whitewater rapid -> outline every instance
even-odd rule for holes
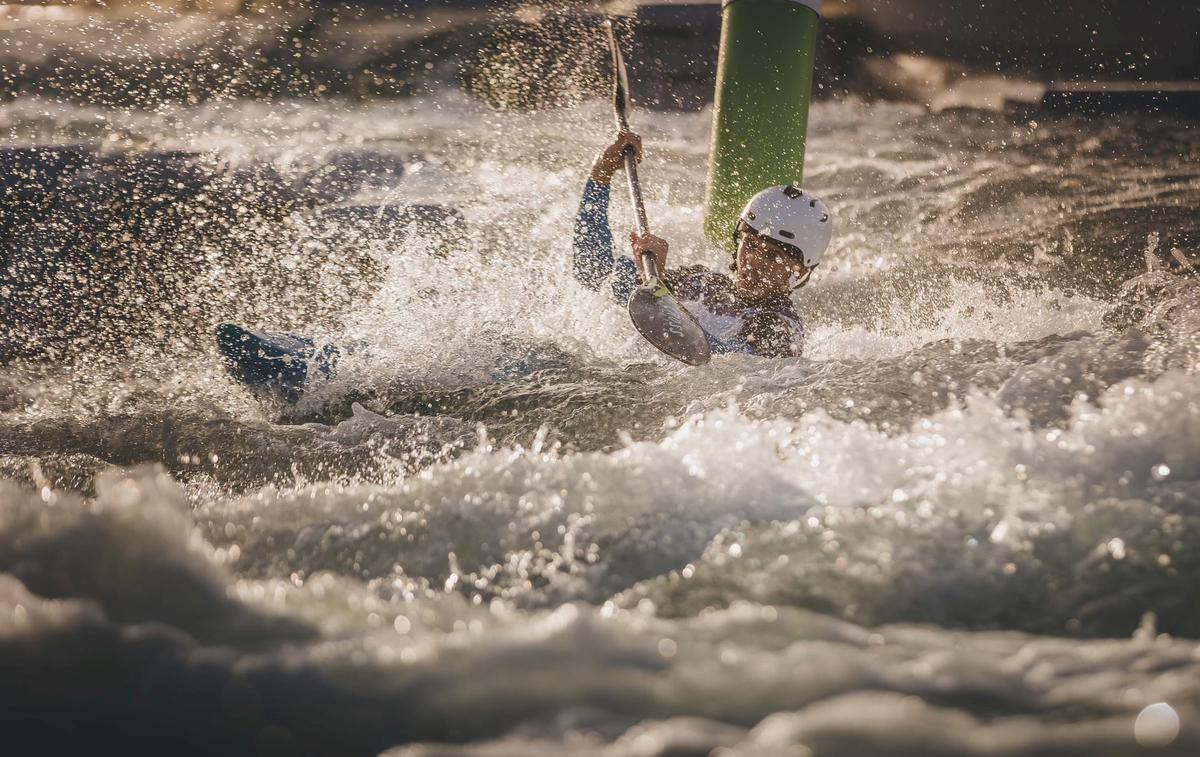
[[[6,733],[59,751],[192,754],[941,755],[1193,754],[1200,746],[1200,508],[1200,289],[1171,250],[1197,263],[1200,140],[1191,125],[1148,116],[1046,121],[848,101],[815,106],[805,183],[834,209],[836,233],[826,266],[795,299],[811,335],[804,359],[767,361],[731,354],[696,370],[665,360],[638,338],[623,311],[570,279],[571,226],[587,165],[608,136],[604,103],[531,113],[494,112],[456,92],[396,101],[230,101],[127,110],[20,98],[0,105],[5,146],[67,145],[85,157],[8,251],[10,261],[120,253],[109,278],[85,267],[39,280],[5,346],[0,394],[0,694]],[[652,227],[672,242],[673,263],[727,264],[700,232],[709,113],[635,114],[647,146],[643,177]],[[260,402],[225,375],[210,335],[220,319],[301,331],[348,348],[337,378],[314,387],[295,408]],[[426,235],[321,219],[329,206],[438,203],[460,209],[469,231],[445,259]],[[612,220],[618,241],[632,220],[618,191]]]

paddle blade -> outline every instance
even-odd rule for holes
[[[632,322],[645,339],[666,354],[690,365],[703,365],[710,361],[711,355],[707,337],[697,321],[688,311],[684,309],[666,287],[656,278],[638,287],[629,298],[628,307]]]

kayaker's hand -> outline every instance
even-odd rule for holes
[[[592,168],[591,177],[594,182],[601,184],[608,185],[616,172],[624,168],[624,158],[626,147],[631,145],[635,148],[636,158],[640,163],[642,156],[642,141],[640,136],[632,132],[618,132],[614,142],[606,148],[596,159]]]
[[[649,233],[639,236],[636,231],[630,234],[634,255],[642,281],[646,281],[646,273],[644,269],[643,252],[653,253],[660,274],[665,271],[669,245],[666,240]]]

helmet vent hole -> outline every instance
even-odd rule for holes
[[[796,235],[792,232],[787,230],[779,230],[778,233],[779,235],[788,239],[794,239]]]
[[[823,213],[819,221],[823,223],[828,221],[829,217],[828,213]]]
[[[783,190],[784,194],[790,199],[794,199],[803,195],[803,191],[794,184],[786,186]]]
[[[747,215],[747,219],[752,221],[756,219],[756,214],[753,212],[748,212]]]
[[[810,202],[810,208],[815,208],[816,204],[816,200],[815,199]]]

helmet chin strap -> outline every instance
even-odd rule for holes
[[[810,279],[814,269],[809,267],[804,273],[799,275],[792,273],[789,276],[789,292],[794,292],[806,285]]]

